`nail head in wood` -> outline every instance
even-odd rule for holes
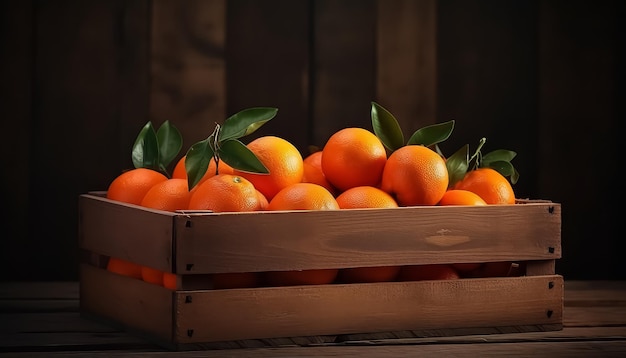
[[[555,213],[554,212],[554,208],[555,207],[552,206],[548,207],[548,212],[551,214]]]
[[[192,296],[188,295],[185,298],[185,303],[191,303],[192,301]]]
[[[189,220],[187,220],[185,226],[185,227],[189,228],[192,227],[192,222]]]
[[[554,286],[554,282],[550,281],[548,284],[549,289],[552,289]]]
[[[187,332],[188,337],[192,337],[194,332],[194,330],[192,329],[188,329]]]
[[[553,254],[555,252],[555,248],[553,247],[549,247],[548,250],[549,253]]]

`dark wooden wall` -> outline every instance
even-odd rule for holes
[[[621,197],[617,171],[622,162],[617,140],[624,115],[624,4],[619,1],[560,0],[510,1],[488,0],[191,0],[58,0],[8,0],[0,4],[2,91],[0,106],[2,122],[2,216],[1,277],[5,280],[68,280],[77,278],[77,201],[80,194],[92,190],[103,190],[121,170],[131,167],[130,148],[141,126],[149,119],[157,125],[168,119],[182,131],[186,147],[209,135],[215,123],[244,108],[254,106],[278,106],[280,114],[253,136],[272,134],[286,137],[306,154],[308,145],[322,145],[335,130],[349,126],[370,127],[370,101],[377,101],[394,113],[407,135],[425,125],[455,119],[458,127],[442,148],[448,155],[467,142],[474,148],[482,136],[487,138],[486,150],[502,148],[518,151],[514,164],[522,175],[515,188],[519,198],[549,199],[563,204],[563,256],[556,269],[568,279],[626,279],[623,239],[618,236],[617,206]]]

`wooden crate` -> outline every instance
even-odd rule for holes
[[[95,192],[79,197],[79,238],[84,257],[80,273],[80,307],[83,315],[100,319],[141,335],[165,347],[177,350],[321,343],[369,339],[555,330],[562,329],[563,295],[563,277],[555,273],[555,260],[561,257],[561,206],[550,201],[526,200],[514,205],[423,207],[321,211],[229,213],[170,213],[112,201]],[[494,262],[515,261],[524,269],[522,276],[419,281],[225,289],[212,289],[204,283],[212,273],[245,272],[445,263]],[[177,289],[173,290],[103,270],[107,257],[118,257],[177,275]]]

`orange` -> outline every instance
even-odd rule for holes
[[[483,265],[482,263],[455,263],[450,265],[454,268],[460,273],[465,273],[470,272],[477,269]]]
[[[471,191],[478,195],[488,204],[515,204],[515,194],[511,184],[508,179],[497,171],[491,168],[478,168],[467,172],[462,180],[458,182],[454,185],[454,189],[459,189]]]
[[[234,212],[253,211],[260,210],[262,203],[256,189],[252,183],[241,176],[228,174],[218,174],[208,179],[193,189],[191,195],[188,209],[193,210],[210,210],[214,212]]]
[[[400,206],[436,205],[440,201],[447,189],[449,181],[445,160],[436,152],[422,145],[406,145],[396,150],[390,155],[384,168],[381,185],[381,189],[392,195]]]
[[[327,180],[340,191],[344,191],[350,188],[358,186],[377,186],[380,181],[387,158],[386,149],[380,140],[374,133],[362,128],[351,127],[342,129],[334,133],[327,141],[322,151],[321,165]]]
[[[467,274],[468,277],[479,277],[483,278],[490,277],[506,277],[510,275],[512,271],[513,266],[513,262],[509,261],[502,261],[500,262],[486,262],[476,269],[469,272]]]
[[[283,271],[271,271],[265,272],[265,280],[269,286],[284,286],[307,285],[318,285],[329,284],[335,281],[339,271],[339,269],[311,269],[309,270]]]
[[[185,166],[185,162],[186,156],[180,158],[175,167],[172,174],[172,178],[183,179],[187,180],[188,179],[186,170]],[[198,183],[198,184],[215,175],[216,173],[216,167],[215,160],[212,158],[205,174]],[[231,167],[223,161],[219,161],[219,174],[233,174],[233,168]]]
[[[269,203],[267,199],[260,191],[256,190],[257,192],[258,197],[259,201],[259,209],[257,210],[267,210]]]
[[[115,178],[110,184],[107,191],[107,198],[113,200],[139,205],[150,188],[156,184],[167,180],[168,178],[163,174],[154,170],[143,168],[136,168],[124,172]]]
[[[472,192],[467,190],[455,189],[450,189],[445,192],[438,205],[442,206],[453,205],[487,205],[485,201],[478,195]]]
[[[322,169],[321,162],[322,155],[322,151],[317,151],[305,157],[303,161],[304,169],[303,175],[302,182],[314,183],[322,186],[326,188],[330,192],[335,196],[337,190],[327,179]]]
[[[162,210],[169,211],[183,210],[188,208],[190,197],[191,195],[188,189],[188,184],[186,179],[176,179],[172,178],[154,185],[145,195],[140,205],[145,207]]]
[[[167,272],[163,272],[163,280],[162,285],[166,288],[173,290],[177,290],[177,284],[178,278],[177,280],[177,275],[172,273]]]
[[[234,173],[243,177],[250,181],[269,201],[282,189],[292,184],[298,183],[302,181],[303,171],[303,160],[302,156],[296,147],[288,141],[282,138],[274,136],[264,136],[258,138],[247,144],[248,149],[250,149],[265,166],[269,170],[269,174],[264,174],[245,172],[235,169]]]
[[[145,266],[141,266],[141,274],[143,281],[159,285],[163,285],[163,278],[164,276],[162,271],[149,267]]]
[[[426,265],[416,265],[402,266],[398,276],[398,281],[410,281],[433,280],[438,280],[457,279],[460,277],[458,273],[451,265],[445,264],[428,264]]]
[[[386,192],[376,187],[368,186],[358,186],[346,190],[336,197],[336,201],[341,209],[360,208],[391,208],[398,207],[398,205],[394,198]]]
[[[339,209],[336,199],[333,196],[327,189],[317,184],[309,183],[296,183],[286,187],[277,193],[269,202],[266,210],[332,210]]]
[[[339,276],[341,281],[347,283],[361,283],[384,282],[394,281],[400,270],[400,266],[379,266],[377,267],[363,267],[347,268],[341,269]]]
[[[131,277],[138,279],[142,279],[141,269],[141,265],[126,260],[114,257],[110,257],[107,266],[107,270],[111,272],[126,276]]]
[[[245,288],[250,288],[259,287],[261,282],[261,274],[256,272],[229,272],[227,273],[217,273],[211,275],[214,290],[215,289]]]

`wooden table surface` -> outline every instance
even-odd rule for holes
[[[427,338],[396,339],[361,342],[348,342],[300,347],[292,346],[286,347],[170,352],[133,335],[81,317],[79,311],[79,284],[75,282],[10,282],[0,283],[0,357],[216,357],[401,357],[440,357],[444,356],[465,357],[487,356],[530,357],[626,357],[626,281],[566,281],[565,286],[563,330],[559,331]]]

